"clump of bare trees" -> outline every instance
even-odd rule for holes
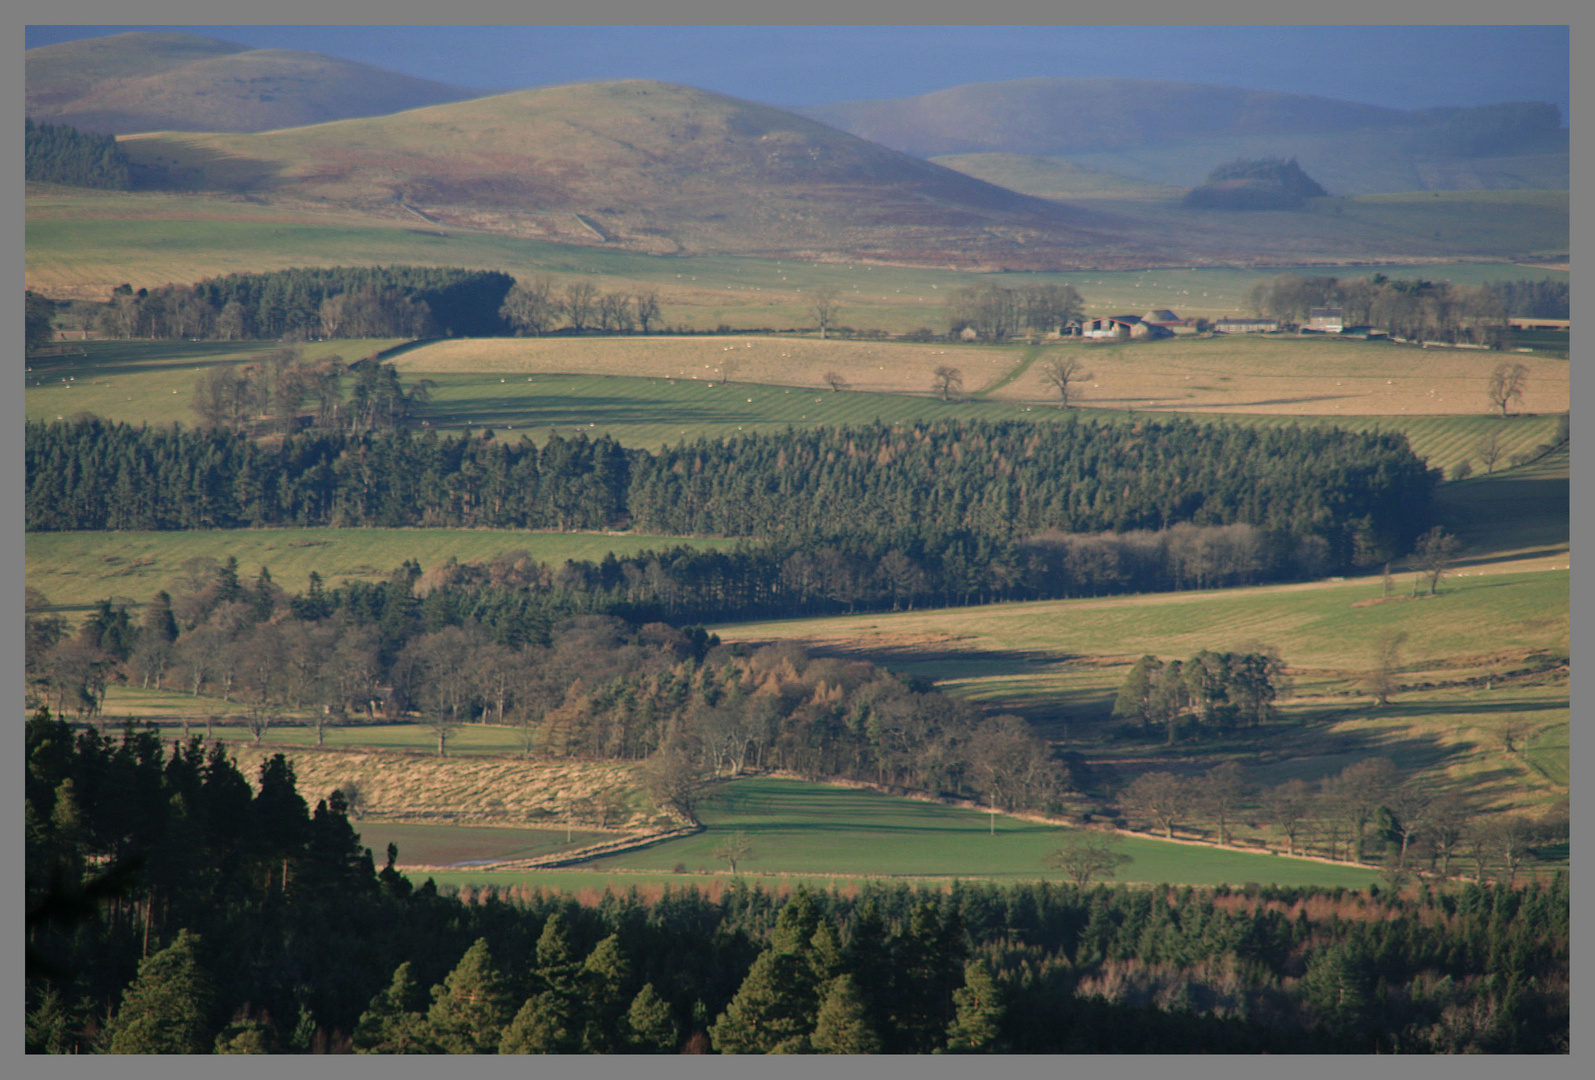
[[[604,333],[631,333],[638,330],[645,334],[661,320],[661,312],[657,292],[648,288],[635,293],[618,291],[602,292],[591,282],[584,279],[570,280],[560,289],[550,277],[538,276],[517,282],[506,294],[498,313],[520,335],[538,336],[563,328],[579,334],[593,328]]]
[[[1460,864],[1476,882],[1497,874],[1512,883],[1538,851],[1566,843],[1569,833],[1567,807],[1555,807],[1536,816],[1507,812],[1477,813],[1458,795],[1401,772],[1391,760],[1377,757],[1359,760],[1316,782],[1296,777],[1263,789],[1252,783],[1241,766],[1228,761],[1196,775],[1157,771],[1141,774],[1118,795],[1118,805],[1130,820],[1169,837],[1203,831],[1221,844],[1230,842],[1229,827],[1239,821],[1271,831],[1290,856],[1305,855],[1386,867],[1395,882],[1417,872],[1450,878]]]
[[[1285,274],[1256,282],[1250,292],[1250,304],[1258,314],[1275,318],[1287,325],[1305,324],[1313,307],[1335,306],[1342,308],[1344,325],[1380,327],[1395,337],[1411,340],[1499,346],[1506,336],[1508,311],[1499,294],[1488,286],[1466,286],[1443,282],[1389,280],[1382,275],[1349,280],[1334,277]]]
[[[1060,331],[1071,322],[1079,319],[1083,310],[1083,300],[1073,286],[1066,284],[1048,284],[1013,289],[994,283],[957,290],[947,301],[949,331],[954,337],[967,328],[973,330],[981,341],[998,342],[1027,332],[1043,335]]]
[[[337,355],[308,359],[299,348],[287,347],[272,351],[260,360],[248,364],[212,366],[196,382],[192,406],[205,425],[238,429],[253,428],[287,431],[303,426],[328,430],[368,431],[399,426],[413,415],[415,407],[428,401],[435,384],[429,379],[414,380],[407,386],[400,381],[396,368],[371,357],[348,365]]]

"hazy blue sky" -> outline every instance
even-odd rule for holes
[[[456,85],[485,89],[511,89],[592,79],[639,77],[680,83],[779,106],[913,95],[964,83],[1037,76],[1122,76],[1184,80],[1317,95],[1402,108],[1526,101],[1551,101],[1567,116],[1569,100],[1569,34],[1566,26],[1177,27],[1049,26],[946,27],[596,26],[435,27],[239,26],[100,27],[28,26],[27,47],[136,29],[190,32],[248,45],[317,51]]]

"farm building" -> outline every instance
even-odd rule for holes
[[[1081,325],[1081,336],[1088,340],[1112,340],[1119,341],[1167,336],[1170,332],[1155,324],[1146,322],[1139,317],[1131,315],[1122,315],[1084,320]]]
[[[1311,308],[1309,312],[1309,319],[1304,329],[1321,332],[1338,333],[1343,330],[1343,309],[1336,307],[1325,307],[1321,308]]]
[[[1170,309],[1154,309],[1141,316],[1142,322],[1162,329],[1174,334],[1184,334],[1195,333],[1197,329],[1196,320],[1183,319]]]
[[[1215,321],[1213,326],[1216,331],[1226,333],[1254,333],[1275,332],[1279,331],[1279,322],[1275,319],[1256,317],[1254,318],[1222,318]]]

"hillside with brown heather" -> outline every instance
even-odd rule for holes
[[[255,49],[225,41],[187,34],[134,32],[37,47],[25,51],[27,115],[36,121],[71,124],[82,130],[119,134],[155,130],[255,132],[393,112],[474,97],[476,92],[316,53],[281,49]]]
[[[791,113],[699,90],[640,79],[537,89],[369,118],[254,134],[143,134],[121,140],[143,186],[242,193],[251,197],[370,209],[399,205],[437,225],[598,244],[661,254],[718,254],[861,259],[997,269],[1053,269],[1136,266],[1167,255],[1155,243],[1125,240],[1129,221],[1020,194],[840,132]]]

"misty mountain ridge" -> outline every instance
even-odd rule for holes
[[[1235,158],[1296,157],[1335,194],[1435,189],[1451,184],[1459,188],[1566,188],[1568,133],[1555,106],[1542,103],[1509,103],[1471,108],[1451,107],[1409,111],[1310,96],[1161,80],[1110,78],[1031,78],[972,84],[908,98],[873,100],[804,108],[796,111],[886,146],[922,156],[1013,154],[1059,159],[1150,183],[1193,187],[1219,162]]]

